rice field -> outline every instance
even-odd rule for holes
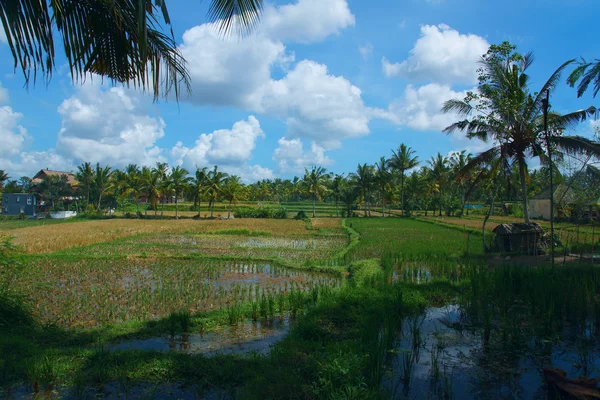
[[[176,311],[183,310],[191,314],[225,308],[264,297],[281,301],[282,296],[298,291],[309,291],[317,287],[339,285],[339,278],[329,275],[290,270],[275,265],[247,263],[229,263],[213,261],[177,260],[162,259],[153,261],[122,259],[118,260],[94,259],[77,260],[67,259],[41,259],[27,265],[13,282],[20,292],[26,295],[35,315],[42,323],[67,328],[83,327],[88,328],[119,324],[130,321],[145,321],[163,318]]]
[[[20,398],[42,396],[119,398],[143,396],[150,398],[367,398],[553,398],[553,387],[544,381],[544,367],[564,369],[570,378],[600,378],[600,269],[578,264],[556,267],[493,264],[482,251],[481,237],[461,230],[417,220],[393,218],[313,218],[309,222],[290,220],[109,220],[13,229],[14,235],[29,253],[4,259],[2,279],[21,303],[13,303],[0,296],[0,395]],[[72,244],[61,235],[72,235]]]
[[[250,219],[226,220],[148,220],[126,219],[110,219],[106,220],[93,220],[75,223],[64,223],[21,228],[8,231],[3,231],[5,236],[12,236],[14,244],[21,246],[27,253],[49,253],[70,248],[111,241],[118,239],[142,234],[163,233],[188,233],[193,234],[235,229],[245,229],[251,231],[269,232],[274,235],[310,235],[314,233],[307,231],[305,222],[293,220]]]

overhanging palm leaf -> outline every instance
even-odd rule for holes
[[[164,33],[161,24],[170,25],[170,19],[165,0],[0,0],[0,17],[14,60],[14,67],[22,69],[27,85],[31,80],[35,84],[39,72],[48,83],[55,67],[56,47],[54,39],[56,33],[60,34],[73,80],[82,81],[90,74],[97,74],[107,78],[113,83],[119,83],[152,91],[155,98],[166,96],[173,90],[179,100],[181,83],[189,92],[190,80],[183,57],[178,49],[171,29],[170,34]],[[257,24],[263,0],[212,0],[208,19],[216,21],[222,32],[229,32],[235,24],[248,31]]]
[[[574,87],[578,80],[580,81],[577,90],[577,96],[580,97],[587,91],[589,85],[593,83],[594,88],[593,93],[594,98],[600,90],[600,60],[597,59],[593,62],[588,63],[583,60],[577,68],[572,72],[567,81],[571,87]]]

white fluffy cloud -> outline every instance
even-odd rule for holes
[[[269,6],[265,9],[261,24],[260,30],[268,36],[277,40],[285,41],[289,40],[301,43],[308,43],[321,41],[330,35],[339,33],[342,29],[355,25],[355,18],[350,10],[346,0],[298,0],[297,3],[279,6]]]
[[[7,37],[5,32],[4,29],[0,28],[0,43],[7,43]]]
[[[280,172],[285,173],[299,173],[306,167],[313,165],[328,165],[332,164],[332,160],[325,155],[325,149],[312,141],[310,150],[306,151],[304,150],[302,141],[298,138],[289,140],[284,137],[278,140],[278,146],[275,150],[273,156],[273,160],[277,161]]]
[[[261,128],[258,120],[253,116],[249,116],[247,121],[242,120],[234,123],[232,129],[224,129],[216,130],[209,134],[201,134],[195,142],[194,147],[186,147],[179,141],[171,151],[172,157],[178,165],[183,165],[189,168],[208,166],[215,164],[222,165],[239,166],[244,164],[250,159],[257,140],[265,136],[264,132]]]
[[[360,90],[344,78],[330,74],[325,65],[306,60],[299,62],[290,71],[290,66],[295,60],[294,54],[287,51],[284,42],[289,41],[307,43],[319,41],[349,26],[354,25],[354,18],[345,0],[299,0],[295,3],[281,6],[266,6],[258,31],[243,40],[236,38],[224,38],[216,33],[215,26],[208,24],[197,26],[185,32],[180,48],[188,62],[193,92],[189,100],[193,104],[231,106],[279,118],[288,124],[287,136],[308,138],[327,148],[337,147],[342,139],[368,134],[369,110],[362,102]],[[285,74],[280,80],[272,79],[273,68],[280,68]]]
[[[477,82],[477,62],[480,58],[489,48],[489,44],[483,37],[472,34],[462,34],[445,24],[438,25],[425,25],[421,27],[421,36],[416,42],[408,59],[398,63],[392,63],[384,57],[382,61],[383,71],[387,77],[399,76],[412,81],[429,81],[443,83],[454,83],[473,84]]]
[[[243,107],[248,108],[249,104],[248,99],[257,89],[270,80],[271,68],[279,62],[284,63],[289,62],[291,56],[285,54],[285,47],[282,43],[257,34],[241,40],[234,38],[227,39],[220,36],[213,24],[204,24],[193,28],[185,32],[183,36],[183,43],[180,47],[182,54],[186,59],[192,82],[192,93],[189,99],[192,103]]]
[[[105,91],[95,84],[86,84],[77,90],[76,94],[62,102],[57,111],[62,117],[62,126],[58,136],[57,150],[60,154],[79,162],[87,161],[108,164],[114,167],[122,167],[129,163],[144,165],[152,165],[159,161],[167,160],[161,155],[162,150],[156,146],[156,141],[164,136],[165,123],[161,118],[148,115],[151,104],[145,96],[121,87],[114,87]]]
[[[16,112],[9,106],[0,106],[0,143],[3,143],[0,147],[0,157],[8,158],[19,154],[29,139],[26,129],[19,124],[19,120],[22,118],[22,114]]]
[[[408,85],[405,90],[402,98],[394,101],[390,106],[387,113],[382,116],[399,125],[404,125],[416,130],[436,130],[440,131],[458,120],[459,117],[454,113],[445,114],[440,111],[445,101],[452,99],[462,99],[466,96],[466,91],[461,91],[457,92],[453,90],[447,85],[442,85],[435,83],[425,85],[416,88],[412,85]]]
[[[347,138],[363,136],[369,133],[368,123],[372,112],[362,101],[360,89],[343,77],[330,75],[326,66],[313,61],[303,60],[281,80],[272,80],[257,93],[255,100],[255,106],[258,111],[281,117],[288,123],[288,131],[287,136],[307,138],[328,149],[339,146],[340,141]]]
[[[0,144],[0,167],[9,173],[11,179],[17,179],[22,176],[31,175],[41,168],[62,169],[71,170],[71,164],[52,149],[44,152],[32,151],[27,151],[27,148],[33,140],[29,135],[24,127],[19,124],[20,120],[24,117],[21,113],[17,112],[7,105],[8,99],[8,90],[2,87],[0,82]]]
[[[258,120],[253,116],[249,116],[247,121],[243,120],[234,123],[232,128],[216,130],[209,134],[201,134],[192,147],[187,147],[180,141],[171,149],[170,154],[174,164],[183,166],[192,171],[199,167],[209,167],[213,165],[218,165],[224,171],[230,174],[239,175],[243,181],[249,182],[262,179],[268,179],[273,177],[273,173],[269,168],[264,168],[259,165],[249,165],[248,162],[251,158],[258,139],[265,137]]]

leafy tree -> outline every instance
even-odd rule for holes
[[[303,183],[305,191],[312,197],[313,207],[312,213],[313,219],[316,215],[315,211],[316,203],[317,199],[321,200],[323,196],[327,191],[327,188],[325,184],[325,180],[328,175],[325,168],[321,166],[313,166],[310,171],[305,167],[305,173],[303,179]]]
[[[42,181],[39,186],[40,193],[44,199],[50,201],[52,210],[56,210],[56,205],[59,200],[68,195],[72,193],[72,189],[68,182],[68,176],[63,174],[59,176],[57,175],[46,175]]]
[[[151,90],[156,98],[174,91],[175,97],[180,98],[180,82],[189,90],[189,75],[172,31],[166,31],[163,26],[171,23],[165,0],[112,0],[108,1],[90,0],[0,0],[0,17],[16,67],[20,67],[27,83],[32,77],[34,82],[39,72],[48,82],[55,68],[56,47],[63,47],[73,80],[83,81],[90,74],[96,74],[109,79],[113,82]],[[250,29],[257,23],[263,0],[212,0],[208,15],[209,19],[216,22],[222,32],[229,32],[236,22],[241,30]]]
[[[77,180],[82,188],[85,192],[86,196],[86,204],[90,204],[90,191],[92,186],[94,182],[94,171],[92,167],[90,162],[86,162],[78,166],[78,170],[75,175],[76,180]]]
[[[492,161],[497,160],[493,168],[499,168],[509,160],[515,160],[518,166],[525,222],[529,222],[527,179],[527,158],[537,157],[545,164],[548,160],[548,149],[545,143],[543,112],[547,95],[552,92],[560,80],[561,73],[573,60],[567,61],[555,71],[538,92],[532,92],[529,87],[530,78],[527,72],[533,61],[533,54],[522,55],[514,51],[516,47],[506,42],[498,46],[492,45],[487,53],[482,57],[479,78],[478,92],[469,92],[463,100],[448,100],[441,109],[445,112],[455,112],[467,118],[448,126],[443,132],[450,133],[462,130],[469,139],[478,138],[486,142],[493,141],[492,147],[474,157],[466,167],[468,169],[491,164]],[[549,117],[549,142],[553,148],[560,151],[578,153],[600,153],[600,148],[594,141],[578,136],[570,136],[562,135],[565,129],[585,119],[596,111],[595,107],[563,115],[552,113]]]
[[[188,171],[184,168],[177,166],[171,170],[168,178],[169,184],[173,191],[175,197],[176,219],[178,219],[178,201],[179,197],[189,183],[191,179],[188,175]]]
[[[404,187],[405,173],[406,171],[415,167],[419,164],[418,158],[415,154],[414,150],[404,144],[401,144],[396,152],[392,150],[393,156],[388,162],[391,169],[395,171],[400,173],[401,183],[401,205],[402,215],[404,215],[405,204]]]

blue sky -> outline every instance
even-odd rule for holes
[[[120,87],[112,87],[97,78],[73,85],[62,58],[49,85],[40,82],[26,90],[20,71],[14,71],[10,50],[0,35],[0,167],[15,177],[33,174],[41,168],[72,170],[83,161],[99,162],[119,168],[129,163],[152,165],[161,160],[190,169],[217,164],[248,182],[263,178],[288,177],[301,173],[305,166],[319,164],[336,173],[352,172],[358,163],[373,163],[403,142],[415,149],[421,160],[462,149],[477,153],[483,144],[440,133],[456,117],[439,113],[440,105],[449,98],[459,98],[476,84],[476,61],[490,44],[510,40],[521,52],[534,51],[537,60],[530,71],[536,88],[565,60],[582,56],[589,59],[600,57],[597,44],[600,3],[594,0],[530,0],[494,2],[467,0],[417,0],[368,2],[353,0],[296,0],[267,3],[258,31],[246,39],[219,37],[205,17],[209,1],[183,2],[169,1],[176,39],[187,60],[192,79],[193,94],[179,102],[153,102],[149,95]],[[574,90],[562,84],[551,98],[552,107],[560,112],[580,109],[599,102],[589,95],[577,100]],[[590,122],[579,126],[578,133],[589,136],[593,133]]]

